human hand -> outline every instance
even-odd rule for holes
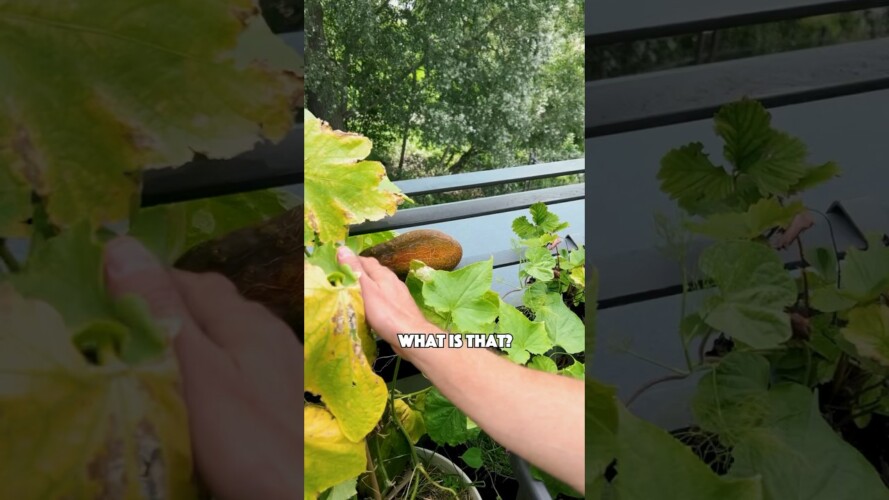
[[[403,349],[398,346],[396,333],[438,333],[443,331],[429,322],[419,309],[405,284],[390,270],[380,264],[376,259],[356,256],[348,247],[343,246],[338,249],[337,256],[339,262],[349,267],[358,274],[364,303],[366,320],[379,336],[392,345],[397,353],[410,361],[414,354],[410,349]]]
[[[166,269],[136,240],[124,236],[107,244],[105,256],[106,283],[113,296],[132,294],[145,299],[154,318],[167,324],[179,324],[174,346],[182,376],[184,396],[188,410],[193,452],[200,475],[217,499],[294,499],[300,497],[302,478],[302,442],[303,386],[302,349],[291,330],[263,306],[243,299],[230,281],[217,274],[196,274]]]

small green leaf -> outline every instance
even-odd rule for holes
[[[559,369],[559,373],[566,376],[577,379],[583,379],[585,375],[585,364],[575,360],[572,364],[560,370]]]
[[[482,450],[477,447],[471,447],[464,452],[461,456],[461,459],[469,466],[474,469],[478,469],[482,467],[483,463]]]
[[[722,200],[732,193],[732,178],[723,168],[715,166],[703,151],[703,145],[699,143],[695,143],[670,151],[661,161],[661,167],[658,174],[658,178],[661,182],[660,189],[674,199],[683,208],[693,214],[702,214],[707,212],[703,207],[716,201]]]
[[[563,301],[562,295],[558,293],[546,293],[540,302],[536,302],[532,309],[535,314],[535,319],[544,323],[553,345],[561,347],[570,354],[578,353],[584,351],[585,345],[585,327],[580,318],[567,307]]]
[[[493,331],[493,325],[499,311],[499,296],[490,290],[493,276],[493,259],[475,263],[455,271],[444,271],[432,270],[428,272],[428,277],[422,287],[423,303],[443,315],[450,315],[457,331],[468,333],[489,333]]]
[[[840,175],[840,168],[835,162],[828,162],[822,165],[808,168],[804,173],[802,178],[794,185],[789,188],[789,194],[798,193],[821,184]]]
[[[556,233],[568,227],[568,223],[562,223],[557,215],[549,211],[548,207],[543,202],[538,202],[531,205],[530,210],[534,224],[540,228],[543,232],[550,233]]]
[[[527,366],[529,368],[553,374],[558,373],[558,368],[556,364],[552,359],[547,356],[537,355],[538,356],[533,356]]]
[[[521,271],[522,273],[543,282],[551,281],[554,277],[554,269],[557,263],[557,260],[546,247],[532,247],[527,249],[525,256],[526,262],[522,264]]]

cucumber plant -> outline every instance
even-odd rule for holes
[[[875,499],[889,498],[889,478],[885,470],[885,446],[862,446],[861,434],[886,444],[885,423],[889,414],[889,321],[889,250],[879,238],[872,239],[866,249],[805,248],[805,233],[815,220],[797,195],[840,174],[836,163],[809,164],[804,142],[772,127],[770,114],[757,102],[747,99],[724,106],[715,117],[715,132],[723,139],[726,167],[715,165],[699,142],[672,150],[663,157],[658,175],[663,192],[675,200],[684,213],[684,230],[713,241],[702,252],[693,273],[702,280],[684,285],[685,294],[699,302],[695,311],[684,310],[677,331],[688,361],[683,375],[654,383],[700,374],[700,380],[690,402],[697,441],[707,441],[713,456],[694,452],[673,437],[633,417],[616,399],[612,389],[590,380],[588,395],[588,492],[615,494],[620,498]],[[790,247],[803,267],[797,271],[788,271],[778,251]],[[716,336],[726,340],[723,351],[705,353],[703,348]],[[689,352],[695,341],[701,346],[697,354]],[[649,442],[639,442],[640,432]]]

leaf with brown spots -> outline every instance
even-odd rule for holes
[[[9,286],[0,289],[0,404],[0,498],[127,498],[196,498],[186,410],[180,397],[178,371],[171,351],[160,358],[133,364],[125,363],[112,352],[103,350],[101,363],[91,362],[68,340],[71,335],[60,314],[47,303],[23,299]],[[99,333],[101,324],[92,326]]]
[[[336,418],[345,436],[353,442],[360,441],[372,430],[382,416],[387,399],[387,391],[384,381],[373,372],[366,351],[375,344],[365,321],[364,305],[358,283],[332,285],[323,268],[304,262],[305,309],[312,313],[305,315],[305,390],[322,397],[327,408]]]
[[[203,2],[122,0],[105,3],[52,0],[37,2],[0,2],[0,187],[0,236],[11,234],[10,227],[28,218],[32,190],[46,200],[50,220],[63,227],[85,218],[95,223],[124,219],[139,188],[138,173],[141,169],[177,166],[190,161],[196,152],[215,158],[226,158],[248,150],[263,139],[280,140],[293,127],[293,109],[302,103],[302,63],[299,56],[271,33],[251,0],[226,0]]]

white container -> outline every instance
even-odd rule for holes
[[[418,459],[423,463],[433,466],[445,473],[459,475],[466,485],[471,485],[472,481],[459,466],[444,456],[423,448],[415,447]],[[471,498],[474,500],[483,500],[476,487],[472,486],[468,490]]]

